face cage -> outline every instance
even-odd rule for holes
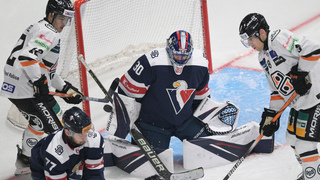
[[[64,9],[64,12],[63,13],[55,12],[57,13],[53,12],[52,16],[53,14],[53,19],[52,23],[53,22],[57,15],[63,15],[63,16],[68,18],[67,23],[66,21],[66,26],[71,26],[74,20],[74,15],[75,11]]]
[[[172,50],[171,48],[168,48],[169,52],[168,50],[169,56],[170,58],[173,63],[179,66],[181,66],[187,63],[191,57],[193,52],[193,47],[190,52],[185,52],[184,54],[184,52]],[[179,59],[175,59],[174,56],[175,55],[181,56],[181,57],[180,61]],[[184,57],[188,57],[185,60],[184,59],[183,61]]]
[[[88,133],[88,137],[93,136],[91,135],[95,132],[95,128],[93,124],[91,122],[91,127],[88,131],[81,133],[74,132],[73,130],[66,128],[69,130],[70,134],[71,137],[74,138],[74,134],[81,134]]]
[[[255,32],[250,36],[246,33],[240,34],[240,38],[241,38],[240,40],[243,45],[247,48],[248,48],[250,47],[249,42],[248,44],[250,38],[254,36],[258,37],[259,39],[260,35],[259,32]]]

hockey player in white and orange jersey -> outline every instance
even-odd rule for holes
[[[256,13],[250,13],[240,22],[239,32],[242,43],[247,47],[251,47],[259,52],[258,59],[266,75],[271,92],[269,108],[264,110],[260,124],[260,131],[266,136],[271,136],[279,127],[280,118],[274,123],[270,124],[270,122],[277,112],[295,91],[299,96],[289,105],[291,109],[289,118],[286,138],[288,142],[295,151],[297,157],[301,163],[303,172],[299,179],[320,179],[320,160],[317,145],[320,140],[320,66],[319,62],[320,56],[320,45],[306,37],[295,34],[285,29],[269,30],[269,26],[266,21],[263,15]]]
[[[78,90],[68,82],[63,81],[61,77],[56,73],[58,63],[60,48],[60,33],[66,25],[72,21],[74,12],[73,6],[70,0],[49,0],[46,9],[46,17],[38,22],[28,27],[22,34],[7,60],[4,69],[4,81],[1,90],[1,96],[7,97],[19,110],[29,122],[29,126],[24,130],[22,141],[22,149],[18,148],[18,153],[15,175],[30,173],[29,162],[29,158],[31,153],[31,149],[46,133],[50,133],[63,127],[60,122],[62,114],[59,105],[53,97],[49,95],[49,87],[52,86],[56,91],[74,95],[72,97],[63,99],[68,103],[78,104],[82,101],[81,97],[84,96]]]

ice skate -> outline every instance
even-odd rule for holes
[[[16,176],[22,175],[29,174],[31,173],[30,166],[30,162],[29,160],[30,158],[22,154],[22,150],[19,146],[18,144],[17,147],[18,150],[17,157],[15,164],[16,168],[15,173]]]

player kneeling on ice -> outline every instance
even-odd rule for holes
[[[94,130],[91,120],[87,114],[77,107],[72,107],[63,114],[63,129],[62,129],[51,134],[37,143],[32,150],[30,161],[31,175],[34,180],[57,179],[95,179],[104,180],[104,159],[103,157],[104,141],[102,137],[98,132]]]

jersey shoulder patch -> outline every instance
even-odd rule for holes
[[[208,61],[206,57],[204,52],[202,50],[198,49],[194,49],[193,54],[192,52],[192,56],[188,63],[185,65],[190,66],[188,65],[193,66],[200,66],[208,68]]]
[[[161,47],[163,48],[157,48],[145,54],[146,57],[151,67],[154,66],[158,66],[165,65],[163,66],[170,65],[171,65],[171,63],[165,47]]]

